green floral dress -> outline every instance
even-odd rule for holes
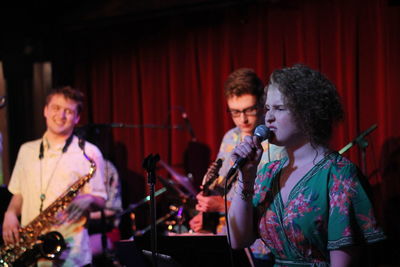
[[[329,266],[329,250],[333,250],[348,246],[364,243],[372,243],[385,239],[384,233],[377,226],[373,212],[371,202],[361,181],[362,177],[357,167],[348,160],[337,153],[331,153],[315,165],[294,187],[290,193],[286,204],[283,203],[280,193],[279,179],[282,168],[287,160],[286,158],[266,164],[258,173],[255,188],[256,193],[253,199],[253,204],[256,210],[255,214],[258,225],[258,232],[263,241],[276,257],[276,266]]]

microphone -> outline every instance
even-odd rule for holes
[[[271,136],[271,132],[269,128],[268,128],[264,125],[260,125],[258,126],[257,126],[254,132],[254,136],[257,136],[260,142],[261,142],[270,138]],[[247,158],[238,157],[234,164],[230,169],[226,177],[228,179],[235,173],[236,173],[238,169],[239,169],[247,162]]]
[[[196,141],[197,140],[193,129],[190,122],[187,114],[183,108],[181,110],[181,115],[183,119],[185,122],[186,126],[189,131],[190,134],[192,138],[192,141]]]

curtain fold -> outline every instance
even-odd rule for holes
[[[400,6],[390,6],[387,1],[380,0],[352,1],[314,1],[283,1],[277,4],[258,3],[211,11],[201,11],[148,21],[140,21],[136,24],[95,31],[75,39],[71,31],[64,53],[70,53],[74,77],[74,85],[84,89],[89,98],[89,109],[83,116],[83,123],[108,123],[115,122],[135,125],[139,128],[115,128],[112,132],[114,142],[125,146],[127,155],[114,155],[119,160],[126,160],[127,170],[144,175],[140,162],[150,153],[159,153],[163,160],[184,173],[184,155],[192,138],[182,114],[186,113],[199,143],[209,146],[211,159],[215,158],[223,134],[233,125],[226,111],[226,105],[223,93],[223,83],[229,73],[239,67],[252,67],[264,81],[268,83],[268,76],[274,69],[298,63],[304,63],[325,73],[336,85],[344,103],[346,114],[345,121],[336,128],[332,144],[337,151],[376,122],[379,127],[366,138],[369,144],[366,148],[366,174],[373,183],[380,183],[381,179],[374,175],[380,167],[381,147],[389,137],[400,135],[400,130],[396,122],[400,114],[400,79],[398,74],[400,69],[399,40]],[[361,166],[359,148],[356,144],[345,155]],[[129,182],[134,192],[143,197],[145,189],[136,187],[134,182]],[[146,124],[157,124],[160,128],[147,128]],[[209,161],[206,153],[202,160]],[[200,174],[194,179],[201,179]]]

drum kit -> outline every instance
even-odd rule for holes
[[[169,194],[176,196],[179,201],[169,206],[169,209],[164,216],[159,217],[157,220],[157,224],[164,224],[169,231],[179,231],[177,232],[187,231],[186,227],[182,227],[185,220],[184,212],[188,209],[190,209],[187,204],[194,200],[198,192],[194,185],[194,182],[190,174],[187,176],[180,173],[171,166],[162,160],[158,160],[157,169],[165,169],[169,178],[164,178],[158,175],[157,174],[156,179],[164,186],[153,193],[155,197]],[[89,124],[77,128],[76,132],[83,135],[91,129],[114,128],[143,128],[166,129],[190,130],[188,118],[183,116],[185,123],[184,125],[171,125],[143,124],[137,125],[121,123]],[[129,205],[126,209],[115,215],[120,218],[129,213],[131,218],[136,218],[134,211],[141,206],[151,202],[151,192],[150,195],[145,197],[137,202]],[[140,230],[136,230],[135,220],[131,219],[132,229],[135,229],[132,235],[143,235],[151,228],[148,226]],[[190,132],[193,141],[194,136],[193,129]]]
[[[155,198],[163,194],[167,194],[168,192],[177,197],[178,203],[170,206],[166,214],[158,218],[156,222],[157,225],[163,225],[166,235],[173,234],[183,234],[188,232],[187,228],[184,224],[186,220],[184,214],[186,209],[189,209],[188,204],[190,200],[194,200],[198,192],[194,186],[191,178],[178,172],[164,161],[160,160],[159,165],[169,174],[170,178],[165,178],[158,175],[156,179],[164,186],[156,191],[155,192]],[[135,209],[136,209],[150,201],[150,194],[137,202],[129,205],[125,210],[118,214],[118,216],[122,216],[129,213],[132,219],[137,217],[134,213]],[[138,230],[133,226],[134,231],[133,236],[140,236],[146,234],[151,228],[150,224],[142,229]],[[134,225],[134,219],[133,220]]]

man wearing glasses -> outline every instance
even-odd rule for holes
[[[225,183],[225,177],[231,167],[234,163],[231,158],[231,151],[248,135],[253,135],[253,132],[257,125],[263,124],[264,87],[262,82],[257,76],[254,70],[246,68],[240,68],[229,75],[224,85],[225,96],[227,101],[228,111],[236,127],[230,130],[224,135],[217,158],[222,160],[222,165],[218,171],[219,176],[213,184],[214,195],[206,195],[202,192],[197,195],[197,201],[196,210],[200,212],[190,221],[190,226],[193,231],[198,232],[204,232],[203,213],[216,212],[221,214],[220,222],[216,230],[211,230],[219,234],[225,234],[225,224],[223,216],[225,211],[223,195],[223,187]],[[259,167],[270,161],[280,159],[284,153],[282,148],[269,144],[267,140],[262,143],[264,151]],[[262,261],[266,259],[267,252],[261,241],[258,240],[253,244],[252,249],[255,260],[256,266],[258,261]],[[231,197],[235,189],[235,181],[232,181],[230,189],[227,198],[229,207]],[[209,168],[217,168],[214,162]],[[263,261],[264,266],[269,266]]]

